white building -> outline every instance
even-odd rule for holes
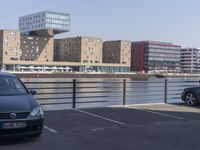
[[[196,48],[184,48],[186,49],[181,49],[181,72],[188,73],[199,73],[200,71],[200,49]]]
[[[70,14],[65,13],[61,13],[49,11],[45,11],[37,13],[36,13],[24,16],[19,18],[19,28],[20,32],[25,34],[40,35],[50,35],[52,36],[59,33],[65,32],[69,32],[70,28]]]

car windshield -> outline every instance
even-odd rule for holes
[[[26,89],[25,88],[19,80],[18,78],[14,77],[0,77],[0,96],[8,96],[19,95],[23,95],[28,94]]]

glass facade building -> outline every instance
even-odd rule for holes
[[[39,30],[40,32],[40,34],[45,32],[52,35],[70,31],[70,14],[65,13],[61,13],[48,11],[44,11],[38,13],[32,14],[25,16],[19,18],[19,29],[21,33],[28,34],[34,32],[39,34]]]
[[[175,45],[174,45],[171,43],[158,42],[148,41],[145,41],[141,42],[133,42],[132,45],[132,52],[131,69],[132,71],[136,71],[155,72],[180,72],[180,52],[181,46]]]

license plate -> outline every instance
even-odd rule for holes
[[[4,124],[3,122],[2,128],[5,129],[15,129],[26,128],[26,122],[5,122]]]

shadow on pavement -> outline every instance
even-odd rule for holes
[[[26,143],[30,143],[38,140],[36,139],[38,138],[27,138],[29,137],[26,138],[22,137],[24,138],[14,137],[16,138],[13,137],[9,138],[11,137],[7,138],[8,137],[4,138],[0,138],[0,146],[4,145],[4,146],[19,145]]]

